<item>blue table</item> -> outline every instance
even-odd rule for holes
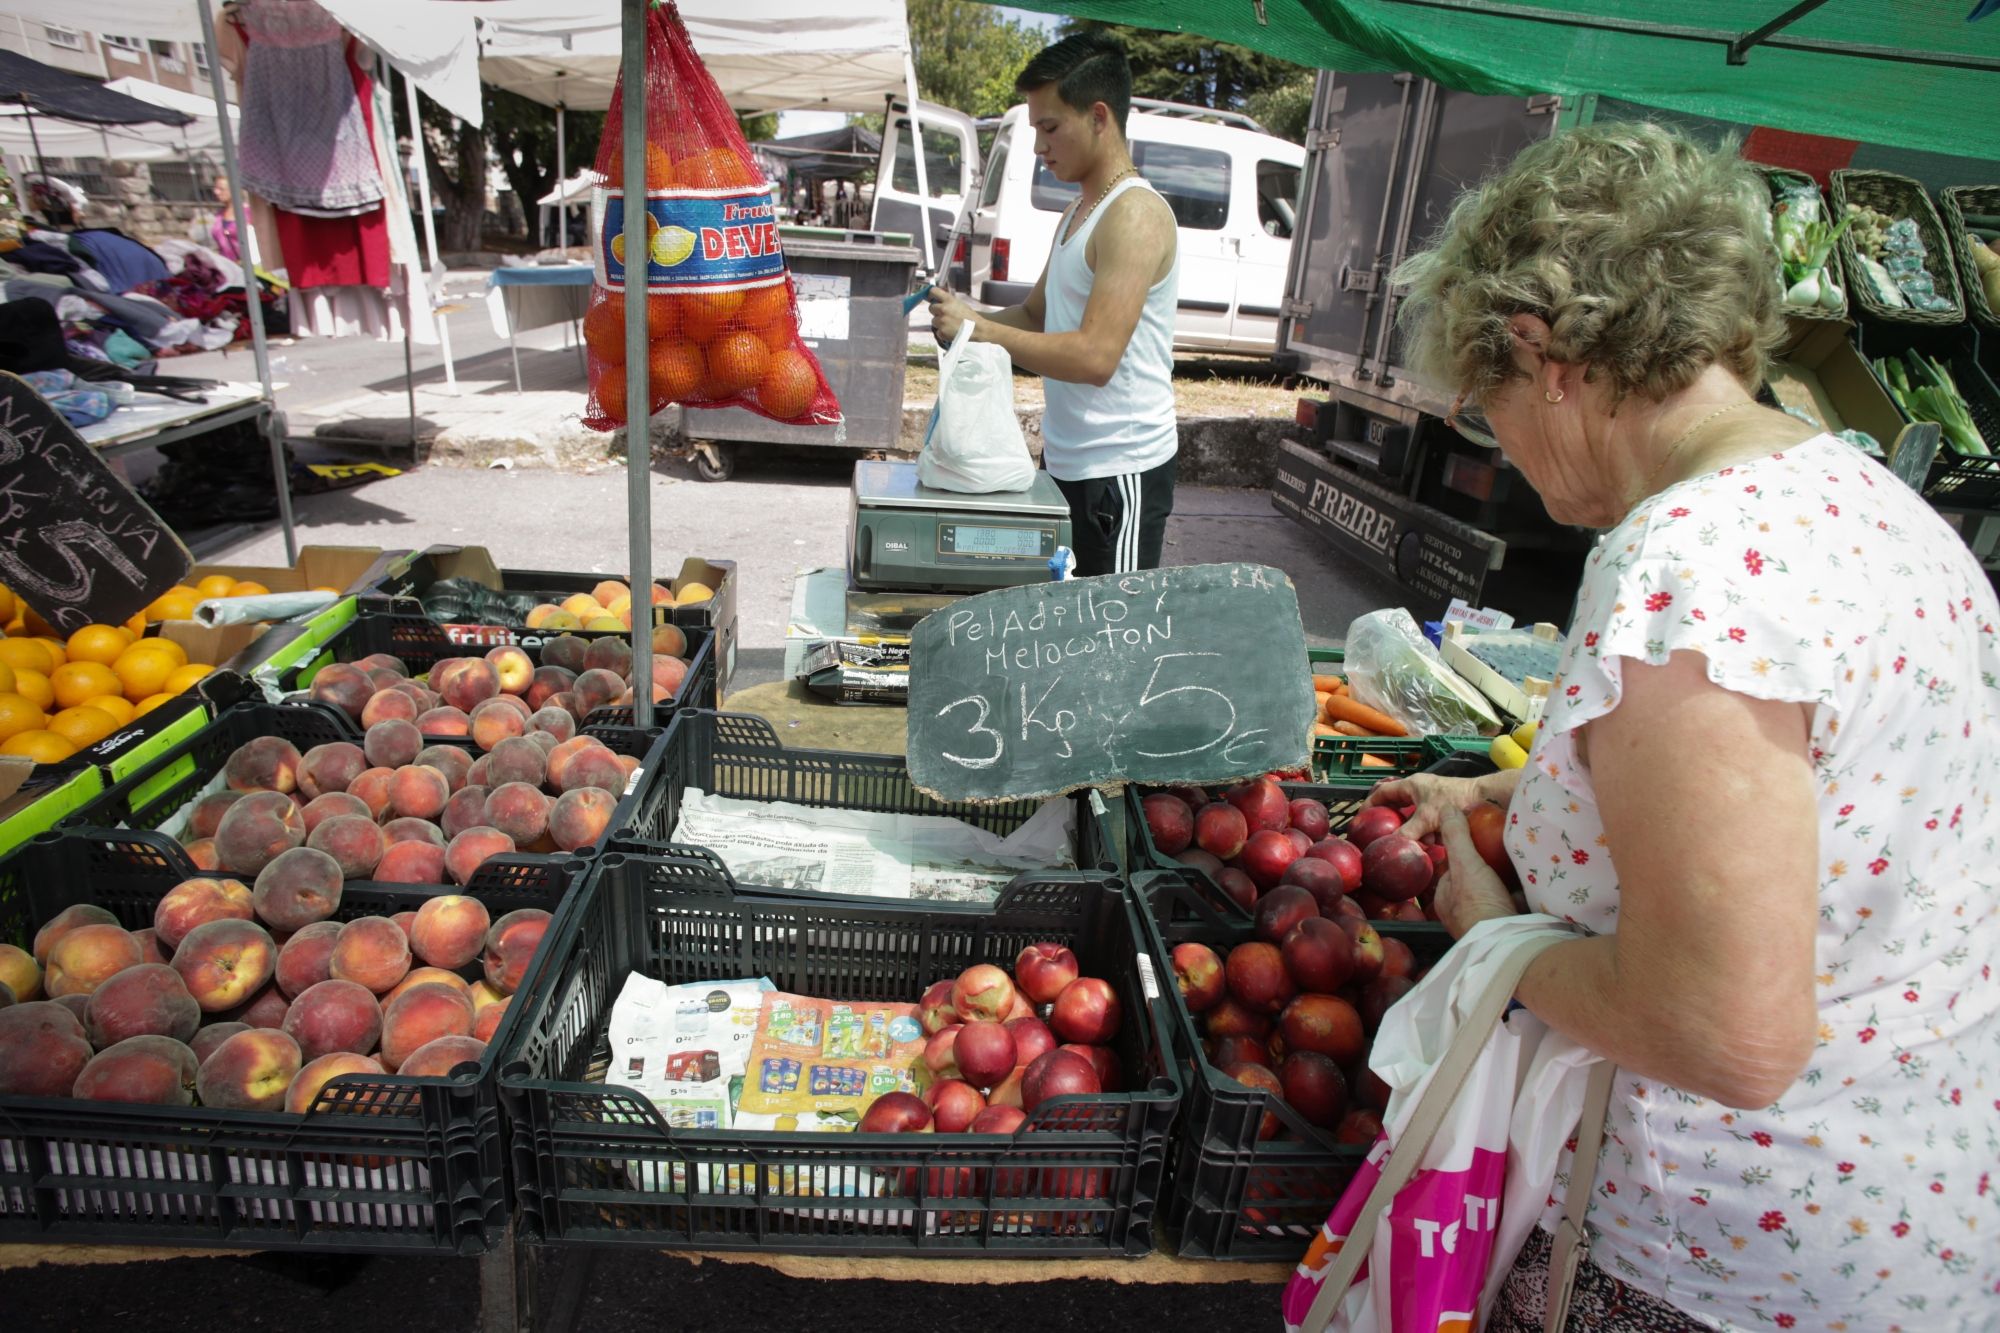
[[[594,268],[587,262],[569,264],[504,267],[489,273],[487,303],[494,330],[508,339],[518,394],[522,389],[516,331],[558,324],[573,325],[580,321],[587,306]],[[576,343],[581,356],[582,346],[580,336]]]

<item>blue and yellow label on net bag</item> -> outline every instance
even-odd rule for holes
[[[742,189],[649,192],[645,200],[647,219],[645,285],[653,293],[724,290],[765,285],[786,271],[769,187],[747,187]],[[600,187],[593,196],[595,278],[598,285],[610,291],[624,291],[631,257],[627,255],[622,188]]]

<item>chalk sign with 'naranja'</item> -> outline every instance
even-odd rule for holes
[[[1051,796],[1086,786],[1120,783],[1215,783],[1306,766],[1314,703],[1295,588],[1280,570],[1258,565],[1203,565],[1021,586],[972,597],[935,612],[917,626],[912,637],[907,754],[913,785],[946,800],[991,800]]]
[[[192,566],[193,558],[173,532],[39,394],[17,376],[0,372],[0,580],[64,636],[90,623],[122,624],[179,580]]]

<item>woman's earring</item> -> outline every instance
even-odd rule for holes
[[[1566,395],[1562,392],[1550,392],[1545,390],[1545,400],[1552,404],[1561,403]]]

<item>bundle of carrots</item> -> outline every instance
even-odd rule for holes
[[[1312,679],[1318,706],[1318,716],[1312,727],[1313,736],[1402,737],[1408,734],[1406,727],[1394,718],[1355,699],[1344,680],[1336,676],[1315,674]],[[1372,756],[1363,756],[1362,766],[1393,766],[1390,761]]]

